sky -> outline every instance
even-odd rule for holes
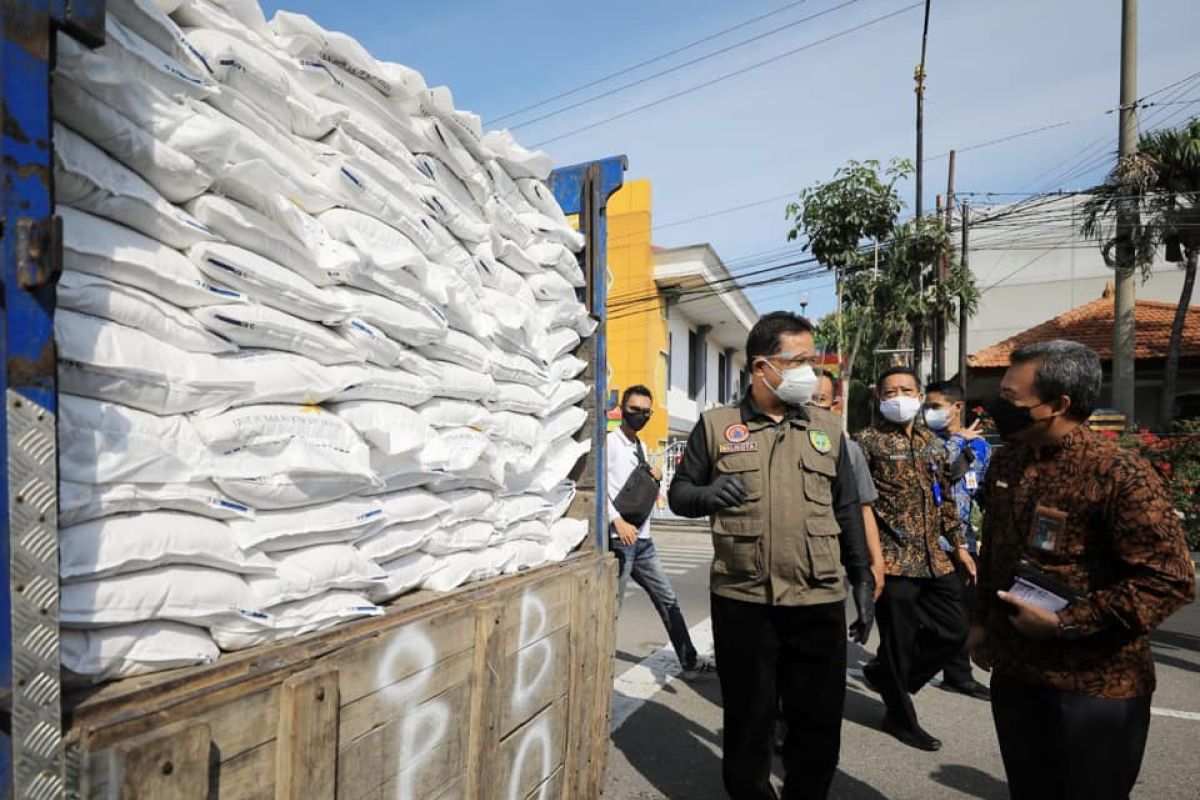
[[[404,63],[421,71],[430,85],[448,84],[458,107],[480,114],[485,123],[731,28],[739,28],[647,66],[488,127],[510,127],[525,146],[541,144],[562,165],[623,153],[629,157],[628,179],[649,178],[654,183],[654,243],[668,247],[709,241],[735,273],[797,258],[786,242],[785,196],[829,177],[849,159],[912,157],[915,152],[913,70],[919,59],[923,12],[912,0],[614,0],[592,4],[533,1],[499,3],[476,0],[433,0],[381,3],[376,0],[273,0],[262,4],[269,18],[279,8],[310,15],[326,28],[350,33],[379,58]],[[1083,188],[1102,178],[1116,143],[1118,91],[1121,4],[1115,0],[933,0],[928,44],[925,122],[925,208],[947,187],[947,150],[959,148],[956,189],[1001,194],[972,196],[973,203],[1011,201],[1017,192]],[[1142,97],[1200,70],[1195,34],[1200,18],[1196,0],[1142,0],[1139,21],[1138,95]],[[832,276],[820,275],[805,281],[752,289],[748,295],[761,312],[807,302],[810,317],[829,312],[834,304]],[[1200,111],[1200,80],[1155,97],[1173,102],[1139,111],[1146,123],[1179,122]],[[519,123],[728,47],[728,51],[532,124]],[[682,92],[676,97],[610,122],[605,119]],[[967,148],[1048,126],[1047,130],[972,149]],[[902,188],[911,211],[913,187]]]

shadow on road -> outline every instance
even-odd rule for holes
[[[979,800],[1008,800],[1009,794],[1006,783],[978,769],[961,765],[941,765],[930,774],[931,779],[942,785]]]
[[[1200,653],[1200,636],[1173,631],[1160,629],[1151,634],[1151,641],[1152,645],[1172,650],[1182,650]]]

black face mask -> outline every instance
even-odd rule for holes
[[[633,431],[637,432],[643,429],[648,422],[651,416],[651,412],[628,410],[623,410],[622,417],[625,422]]]
[[[1016,405],[1006,398],[998,397],[988,405],[987,411],[994,421],[998,431],[1004,439],[1011,440],[1018,434],[1032,426],[1036,421],[1031,414],[1033,409],[1045,404],[1041,403],[1034,406],[1025,407]]]

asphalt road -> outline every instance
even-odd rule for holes
[[[661,651],[668,639],[643,590],[631,589],[626,597],[618,628],[614,720],[625,719],[612,735],[604,796],[616,800],[667,798],[674,800],[722,800],[726,797],[720,783],[721,699],[716,676],[706,676],[690,684],[672,676],[675,658]],[[988,704],[929,686],[917,696],[916,704],[925,728],[945,742],[940,753],[924,753],[906,747],[878,730],[884,706],[854,673],[867,660],[877,644],[874,636],[865,649],[852,645],[840,768],[830,797],[842,800],[937,800],[955,798],[1002,800],[1009,798]],[[1200,605],[1193,605],[1176,614],[1153,638],[1159,678],[1147,752],[1134,797],[1146,800],[1181,800],[1200,797],[1200,633]],[[708,537],[702,531],[656,526],[653,532],[688,622],[702,639],[710,613],[707,587]],[[976,669],[976,677],[986,682],[987,676]]]

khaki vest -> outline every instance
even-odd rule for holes
[[[745,504],[715,513],[710,517],[714,554],[710,583],[712,592],[723,597],[754,603],[788,606],[814,605],[842,601],[845,593],[838,524],[833,511],[833,491],[842,432],[837,417],[821,409],[806,409],[811,419],[796,418],[776,424],[759,418],[744,424],[739,406],[726,406],[702,414],[712,467],[711,482],[721,473],[741,476],[748,494]]]

